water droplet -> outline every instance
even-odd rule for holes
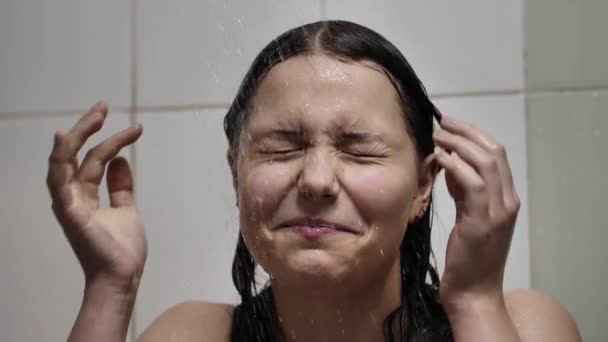
[[[237,24],[242,28],[243,28],[243,17],[238,17],[236,20]]]
[[[383,257],[384,255],[384,253],[382,247],[380,250],[380,253]]]
[[[212,77],[216,83],[220,83],[220,80],[217,74],[218,73],[216,73],[212,71],[212,73],[211,71]]]

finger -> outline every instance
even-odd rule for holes
[[[101,101],[90,108],[68,132],[66,136],[68,143],[68,153],[70,158],[77,155],[78,152],[82,147],[90,136],[101,129],[107,114],[108,109],[106,104]]]
[[[108,108],[106,103],[102,101],[99,101],[93,105],[85,114],[81,116],[77,122],[71,127],[69,133],[73,135],[81,132],[83,127],[92,116],[97,116],[101,115],[106,116],[107,114]]]
[[[448,116],[444,116],[442,120],[442,128],[452,133],[466,137],[478,144],[483,149],[497,156],[497,158],[499,173],[502,179],[502,185],[503,193],[505,196],[505,202],[514,199],[518,200],[515,189],[512,173],[509,165],[506,151],[503,145],[498,143],[488,134],[472,124],[464,122]]]
[[[77,153],[89,136],[100,129],[107,112],[107,107],[104,103],[100,101],[90,108],[67,133],[57,131],[54,136],[54,142],[53,147],[48,159],[47,187],[53,200],[60,200],[62,203],[70,200],[64,196],[70,192],[64,191],[61,189],[73,180],[78,168],[78,162]]]
[[[484,181],[474,169],[460,158],[457,153],[448,154],[442,150],[436,153],[437,163],[445,170],[446,176],[446,181],[451,178],[456,182],[457,189],[448,189],[456,202],[463,201],[467,204],[471,204],[470,210],[480,210],[487,213],[488,205],[488,195],[486,190],[486,186]]]
[[[482,148],[486,150],[491,152],[498,143],[488,134],[483,131],[477,127],[470,123],[458,120],[450,116],[444,116],[441,124],[441,128],[455,134],[461,135],[466,137],[478,144]]]
[[[49,157],[49,163],[47,175],[47,186],[53,199],[56,199],[59,194],[59,190],[64,186],[72,181],[77,169],[77,159],[71,158],[66,159],[66,157],[69,153],[69,146],[65,134],[59,131],[54,134],[54,142],[52,151]]]
[[[435,141],[439,146],[455,152],[480,175],[484,182],[486,183],[489,194],[489,198],[494,208],[498,208],[503,207],[504,203],[503,194],[503,182],[498,169],[497,157],[489,153],[473,142],[466,137],[453,134],[443,129],[435,130],[433,137]]]
[[[108,165],[107,178],[107,184],[110,202],[111,207],[130,206],[134,206],[133,189],[133,180],[131,171],[128,162],[125,158],[119,156],[111,160]]]
[[[120,152],[122,148],[136,141],[141,135],[143,131],[142,125],[138,124],[116,133],[87,152],[87,153],[78,172],[78,181],[99,185],[103,176],[105,165]]]

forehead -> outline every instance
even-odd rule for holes
[[[396,127],[403,129],[402,111],[398,101],[398,94],[388,77],[378,65],[369,61],[351,62],[344,62],[326,55],[317,54],[292,57],[274,66],[262,81],[254,99],[254,109],[251,115],[255,117],[249,119],[265,121],[301,118],[301,114],[307,114],[317,119],[331,117],[335,123],[354,124],[355,122],[366,124],[390,125],[394,127],[398,120],[402,123]]]

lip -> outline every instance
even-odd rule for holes
[[[295,219],[289,220],[282,223],[277,227],[280,229],[285,228],[304,227],[315,228],[317,229],[332,230],[352,233],[356,233],[356,231],[344,225],[339,224],[334,222],[328,221],[322,219],[306,217],[301,217]]]

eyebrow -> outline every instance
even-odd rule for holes
[[[301,140],[305,138],[305,136],[303,132],[299,130],[283,129],[274,129],[262,132],[259,135],[260,138],[266,137],[284,140]]]
[[[341,132],[338,136],[340,141],[348,143],[363,143],[380,142],[384,142],[381,136],[377,134],[368,133],[364,132]]]
[[[367,132],[345,131],[337,133],[337,140],[341,143],[351,144],[356,143],[384,143],[385,141],[381,135]],[[264,137],[269,138],[282,140],[297,141],[306,140],[306,135],[302,130],[282,129],[272,129],[259,134],[260,139]]]

